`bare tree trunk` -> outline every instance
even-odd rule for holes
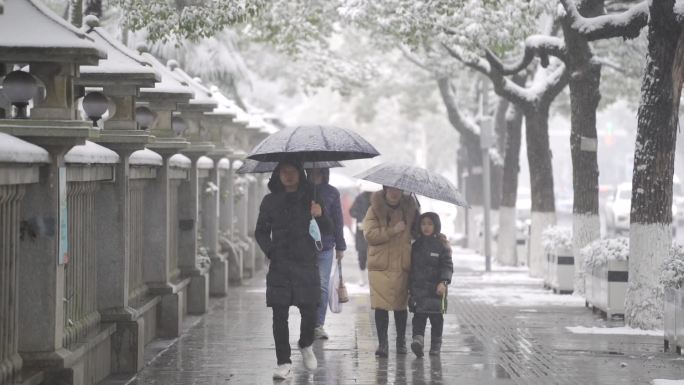
[[[593,241],[600,238],[599,203],[598,195],[599,175],[597,156],[596,112],[601,95],[599,90],[601,71],[601,65],[593,61],[593,54],[586,38],[572,29],[570,20],[566,18],[562,22],[565,45],[568,53],[566,63],[572,75],[569,82],[571,106],[571,131],[570,140],[573,169],[573,253],[575,261],[575,292],[584,293],[584,280],[583,263],[580,250]],[[586,17],[592,17],[601,14],[603,10],[603,0],[584,0],[579,5],[579,12]]]
[[[522,120],[523,116],[521,111],[516,107],[510,104],[506,118],[506,134],[505,153],[502,181],[502,188],[501,205],[499,211],[499,225],[498,244],[497,248],[498,254],[498,260],[501,264],[512,266],[517,264],[520,257],[516,255],[517,236],[516,221],[517,217],[516,212],[516,207],[518,183],[520,155]]]
[[[98,18],[102,18],[103,12],[103,7],[102,0],[85,0],[85,9],[84,14],[87,15],[94,15],[98,17]]]
[[[545,105],[534,108],[529,108],[524,111],[526,128],[527,155],[530,173],[531,207],[531,223],[529,268],[531,276],[538,277],[542,276],[543,248],[541,241],[541,234],[547,228],[556,224],[554,186],[552,164],[552,156],[549,142],[548,127],[549,105]]]
[[[625,305],[625,319],[629,326],[650,329],[662,329],[663,289],[659,282],[660,271],[664,256],[668,254],[672,239],[671,229],[672,215],[671,209],[674,166],[674,153],[678,123],[678,116],[683,76],[684,37],[682,28],[675,18],[673,8],[676,0],[660,0],[649,3],[648,42],[648,51],[641,92],[641,101],[638,113],[638,127],[635,150],[632,186],[632,201],[630,239],[629,283]]]
[[[82,27],[83,17],[83,5],[82,0],[69,0],[69,22],[73,25],[78,28]]]
[[[481,218],[483,210],[482,155],[480,144],[479,127],[473,121],[463,117],[458,107],[450,79],[440,77],[437,81],[441,96],[447,110],[448,117],[451,124],[459,133],[461,137],[461,150],[464,155],[461,159],[468,163],[462,166],[467,170],[464,195],[471,207],[468,211],[466,229],[467,229],[468,247],[475,248],[479,247],[479,241],[481,229]],[[501,161],[496,162],[490,159],[491,204],[491,208],[496,211],[499,207],[501,194],[501,182],[503,174],[503,166]]]

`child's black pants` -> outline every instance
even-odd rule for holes
[[[415,313],[412,321],[413,329],[413,336],[419,335],[424,336],[426,327],[427,319],[429,318],[431,326],[431,338],[439,338],[442,336],[443,328],[443,315],[440,313]]]

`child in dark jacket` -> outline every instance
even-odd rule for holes
[[[451,254],[451,249],[446,238],[441,232],[441,224],[439,216],[432,212],[426,212],[419,217],[420,235],[412,246],[410,279],[409,284],[409,310],[415,314],[412,321],[413,327],[413,341],[410,347],[417,357],[423,357],[424,335],[428,317],[431,325],[431,340],[430,355],[440,355],[443,325],[443,314],[446,310],[446,297],[447,287],[450,283],[453,272],[453,264]]]

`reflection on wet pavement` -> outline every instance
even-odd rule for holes
[[[582,306],[575,305],[572,299],[565,298],[560,306],[549,306],[545,291],[525,280],[518,282],[518,271],[497,273],[494,278],[478,279],[482,274],[466,268],[457,271],[450,292],[449,312],[445,316],[444,341],[441,356],[418,359],[412,354],[398,356],[394,349],[394,324],[390,316],[390,356],[385,359],[375,358],[376,336],[368,296],[356,284],[358,275],[354,257],[345,258],[346,278],[354,289],[351,301],[340,314],[329,314],[326,326],[330,341],[316,341],[314,348],[320,367],[312,373],[304,369],[296,344],[299,327],[298,312],[293,307],[290,319],[293,377],[284,381],[274,381],[271,376],[275,361],[270,309],[266,308],[263,294],[264,276],[260,274],[242,287],[233,287],[227,298],[213,299],[211,312],[204,317],[191,319],[187,332],[178,341],[157,341],[159,354],[148,353],[148,366],[130,384],[184,384],[387,384],[539,384],[647,384],[654,378],[684,379],[684,360],[662,353],[662,338],[642,336],[571,334],[565,326],[617,326],[619,321],[608,324]],[[521,287],[544,299],[538,304],[527,302],[517,305],[510,300],[485,301],[477,290],[483,289],[482,293],[514,292]],[[429,348],[429,331],[425,343]]]

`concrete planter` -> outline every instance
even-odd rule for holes
[[[601,311],[608,320],[616,315],[624,315],[624,303],[628,280],[628,261],[616,260],[608,260],[606,264],[594,266],[591,270],[586,272],[585,277],[585,287],[587,306],[591,306],[596,311]]]
[[[666,287],[664,291],[664,317],[663,321],[664,325],[664,351],[666,352],[675,350],[677,345],[677,335],[676,331],[677,319],[677,307],[679,302],[677,301],[680,290],[670,287]]]
[[[684,347],[684,288],[679,288],[676,293],[675,302],[676,309],[675,310],[675,327],[676,347],[675,349],[678,354],[682,354],[682,350]]]
[[[574,282],[575,266],[574,257],[571,249],[557,249],[555,253],[551,256],[549,268],[549,276],[550,286],[554,293],[561,294],[572,294],[574,290]]]
[[[518,237],[516,241],[516,257],[517,265],[522,266],[526,266],[528,258],[527,253],[527,247],[528,237]]]

